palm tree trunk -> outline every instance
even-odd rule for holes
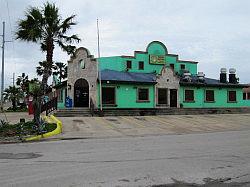
[[[44,67],[44,72],[42,80],[42,87],[44,94],[46,91],[47,85],[49,76],[50,76],[49,74],[50,70],[51,72],[50,67],[52,67],[53,61],[53,55],[54,45],[53,40],[54,39],[51,38],[47,39],[47,48],[46,61],[49,62],[47,63],[52,65],[48,67]]]
[[[16,99],[14,98],[13,97],[12,102],[13,111],[16,111]]]

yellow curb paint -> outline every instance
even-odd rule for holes
[[[53,122],[51,123],[56,123],[57,125],[56,129],[53,131],[40,135],[29,137],[24,140],[26,141],[30,141],[41,140],[39,139],[50,137],[61,133],[62,131],[62,122],[55,117],[56,116],[50,115],[52,116],[47,117],[49,116],[44,116],[43,118],[46,122],[50,123]]]

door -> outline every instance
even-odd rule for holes
[[[167,105],[168,104],[167,99],[167,91],[169,91],[165,88],[158,88],[158,105]]]
[[[89,107],[89,87],[87,81],[84,79],[78,79],[75,84],[74,89],[74,106],[77,107]]]
[[[170,107],[177,107],[177,90],[175,89],[170,89]]]

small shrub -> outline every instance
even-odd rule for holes
[[[33,121],[29,121],[24,123],[10,124],[6,122],[3,120],[1,120],[0,123],[0,137],[20,136],[33,135],[37,135],[38,133],[38,131],[36,127],[35,128],[35,124]],[[56,129],[57,125],[52,123],[46,123],[44,128],[44,132],[50,132]]]
[[[0,128],[1,128],[9,124],[9,123],[4,120],[0,119]]]

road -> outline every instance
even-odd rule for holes
[[[243,183],[250,181],[250,130],[243,131],[232,131],[201,134],[169,135],[153,136],[85,139],[76,140],[51,141],[35,143],[7,144],[0,144],[0,187],[11,186],[32,187],[47,186],[52,187],[57,186],[64,187],[87,186],[148,186],[173,183],[175,180],[190,183],[200,184],[213,179],[226,180],[231,184],[236,181],[239,186],[249,186],[250,183]]]

